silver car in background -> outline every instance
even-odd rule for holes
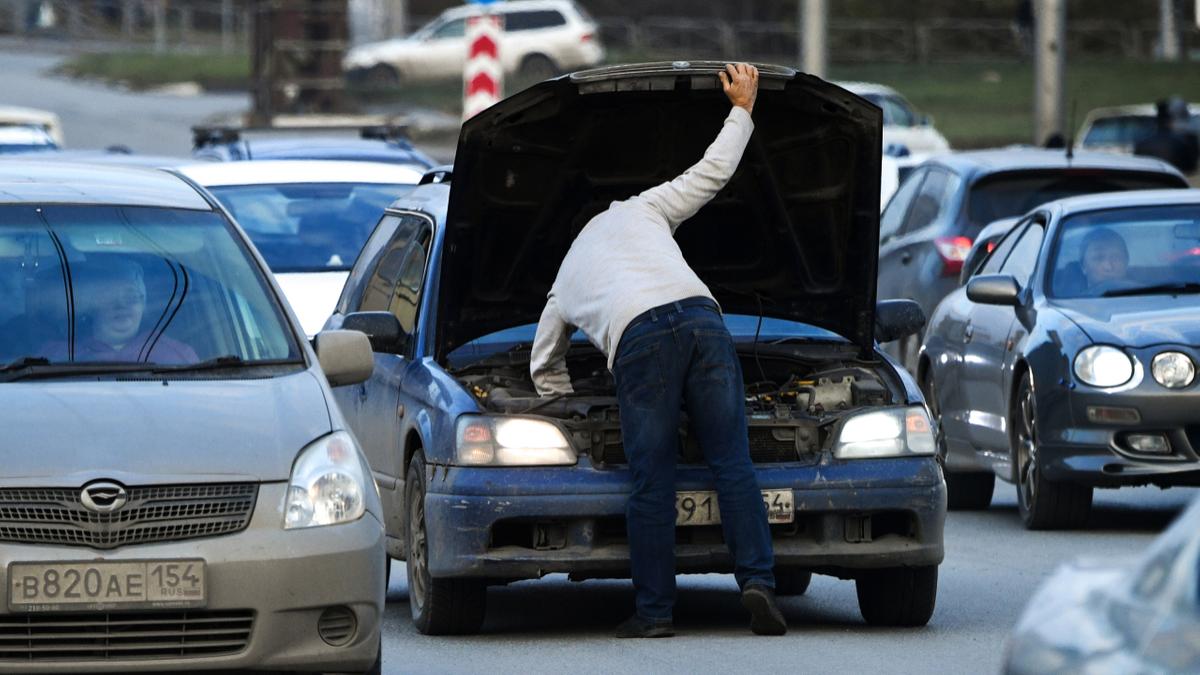
[[[311,347],[246,236],[200,189],[175,175],[153,170],[13,162],[0,166],[0,427],[3,431],[3,470],[0,476],[0,672],[131,672],[145,670],[269,669],[380,672],[380,620],[385,594],[384,540],[378,492],[366,463],[330,394],[330,386],[364,381],[372,371],[370,349],[363,333],[322,332]]]

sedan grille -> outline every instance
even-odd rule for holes
[[[191,611],[130,613],[96,613],[0,615],[0,662],[53,660],[64,661],[83,661],[149,658],[202,657],[238,653],[247,647],[254,621],[254,612],[249,610],[208,611]]]
[[[109,513],[98,513],[87,508],[80,502],[80,489],[41,488],[35,489],[0,489],[0,541],[33,544],[77,545],[108,549],[125,545],[172,541],[233,533],[242,530],[248,525],[257,498],[258,486],[252,483],[132,487],[127,489],[128,499],[124,507]]]
[[[749,450],[751,461],[756,464],[766,464],[790,462],[811,462],[816,460],[819,455],[802,452],[798,449],[795,439],[795,430],[789,429],[779,430],[767,427],[749,427],[748,432]],[[593,457],[595,461],[605,464],[628,464],[619,429],[615,429],[603,435],[603,442],[593,444]],[[696,441],[681,433],[681,450],[678,460],[681,465],[704,464],[703,454]]]

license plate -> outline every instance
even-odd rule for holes
[[[64,563],[11,563],[8,569],[8,605],[10,610],[28,612],[48,612],[81,610],[102,611],[113,609],[204,607],[207,598],[204,560],[177,560],[68,562]]]
[[[676,526],[712,525],[721,523],[717,494],[715,491],[688,491],[676,493]],[[767,511],[769,524],[790,523],[794,521],[794,495],[791,489],[762,490],[762,498]]]

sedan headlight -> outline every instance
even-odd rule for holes
[[[905,408],[891,408],[856,414],[844,420],[834,448],[834,456],[840,459],[856,459],[930,455],[935,454],[935,442],[929,419],[923,406],[913,406]]]
[[[339,431],[318,439],[300,452],[294,464],[285,502],[285,530],[352,522],[365,514],[366,488],[365,471],[355,442],[348,433]]]
[[[576,464],[576,456],[565,436],[554,424],[542,420],[514,417],[494,417],[471,415],[465,415],[459,418],[457,428],[456,458],[458,464],[469,466],[527,466],[572,465]]]
[[[1152,364],[1152,373],[1155,380],[1164,387],[1171,388],[1181,388],[1189,386],[1195,378],[1195,366],[1188,356],[1180,352],[1163,352],[1154,357]]]
[[[1099,345],[1088,347],[1080,351],[1074,360],[1074,369],[1076,377],[1085,384],[1096,387],[1105,388],[1117,387],[1126,383],[1133,377],[1135,366],[1132,358],[1124,352],[1112,346]]]

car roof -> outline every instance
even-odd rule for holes
[[[1065,198],[1044,204],[1041,208],[1049,209],[1063,216],[1089,211],[1158,206],[1200,204],[1200,189],[1157,189],[1102,193]]]
[[[387,141],[377,139],[301,136],[294,135],[278,138],[243,138],[232,143],[213,143],[197,148],[196,153],[202,156],[219,156],[224,158],[232,146],[241,145],[249,160],[278,159],[306,159],[332,161],[371,161],[411,165],[425,168],[431,163],[407,143]]]
[[[310,160],[254,160],[241,162],[205,162],[179,167],[179,171],[196,182],[207,187],[238,185],[252,185],[318,183],[416,184],[424,174],[424,169],[402,164],[362,161]]]
[[[156,169],[62,163],[22,162],[0,162],[0,204],[82,204],[140,206],[204,210],[212,210],[212,205],[195,188],[179,177]]]
[[[420,185],[405,195],[396,199],[386,210],[390,211],[419,211],[430,215],[439,225],[444,222],[448,206],[448,200],[451,183],[428,183]]]
[[[487,11],[502,13],[543,9],[554,9],[573,8],[574,3],[569,0],[510,0],[503,2],[491,2],[486,5]],[[483,6],[476,3],[472,3],[450,8],[441,15],[445,18],[451,19],[478,14],[484,11]]]
[[[982,175],[1012,171],[1048,169],[1098,169],[1144,171],[1181,175],[1175,168],[1163,161],[1153,158],[1098,152],[1074,152],[1073,157],[1068,157],[1065,150],[1056,149],[1052,150],[1033,147],[1006,148],[960,152],[940,155],[929,160],[928,164],[940,164],[954,170],[958,173]]]
[[[1155,117],[1157,113],[1155,104],[1134,104],[1128,105],[1096,108],[1088,112],[1086,119],[1090,122],[1109,117],[1138,116]],[[1188,112],[1192,115],[1200,115],[1200,105],[1194,104],[1187,104]]]

